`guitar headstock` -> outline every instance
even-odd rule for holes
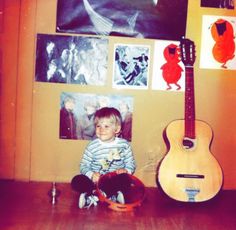
[[[181,55],[181,59],[185,66],[193,66],[193,65],[195,61],[196,56],[195,55],[195,47],[194,42],[188,39],[184,38],[182,40],[181,38],[180,45]]]

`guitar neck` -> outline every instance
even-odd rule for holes
[[[185,137],[193,139],[195,139],[195,108],[194,89],[194,70],[193,66],[185,66]]]

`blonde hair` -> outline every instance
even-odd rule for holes
[[[94,120],[95,125],[97,125],[99,121],[100,120],[104,118],[107,118],[111,120],[111,122],[118,126],[121,126],[122,122],[121,114],[120,113],[116,108],[110,107],[104,107],[96,111],[95,115]]]

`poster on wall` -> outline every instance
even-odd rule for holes
[[[143,38],[147,38],[172,39],[177,40],[185,35],[186,26],[187,10],[188,0],[136,0],[134,1],[126,0],[71,0],[58,0],[57,9],[56,32],[65,33],[91,34],[100,35],[121,36]]]
[[[149,70],[150,50],[150,46],[140,45],[116,44],[115,44],[114,48],[113,71],[113,88],[122,88],[143,89],[148,89]]]
[[[133,106],[133,97],[129,96],[111,95],[103,95],[76,93],[62,92],[60,96],[60,128],[59,135],[60,139],[86,140],[91,140],[95,138],[94,115],[97,110],[104,107],[114,107],[120,111],[122,118],[122,127],[121,131],[120,136],[128,141],[132,141],[132,128]]]
[[[218,8],[230,9],[234,9],[235,5],[235,0],[201,0],[201,7],[205,7]]]
[[[200,68],[215,69],[236,70],[236,60],[235,53],[236,41],[235,37],[236,29],[236,17],[208,15],[204,15],[202,21],[202,39],[200,59]]]
[[[153,90],[176,91],[185,91],[185,69],[184,65],[181,60],[180,54],[179,43],[178,41],[170,41],[158,40],[155,41],[154,52],[153,67],[152,88]]]
[[[59,83],[102,86],[106,84],[107,74],[108,41],[108,39],[95,37],[75,36],[50,35],[48,34],[37,34],[36,61],[35,80],[39,82]]]

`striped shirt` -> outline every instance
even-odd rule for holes
[[[82,159],[80,165],[80,172],[85,175],[91,178],[93,173],[96,172],[103,174],[114,171],[121,168],[126,169],[128,173],[133,174],[135,170],[136,165],[131,147],[128,141],[124,139],[116,137],[114,141],[106,143],[98,139],[98,138],[90,142],[86,148]]]

